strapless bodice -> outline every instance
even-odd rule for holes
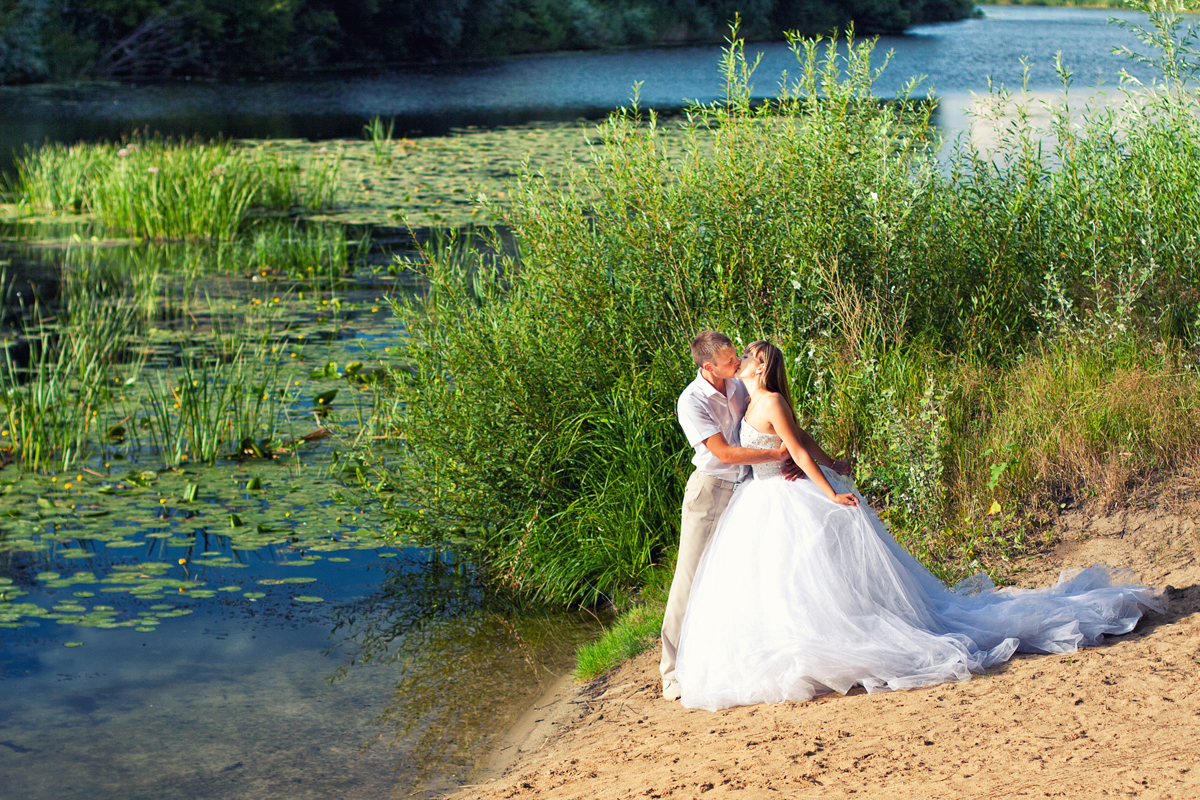
[[[759,431],[743,419],[741,423],[740,434],[740,442],[743,447],[755,449],[775,449],[783,442],[780,436]],[[773,461],[752,465],[754,479],[758,481],[782,477],[782,461]]]

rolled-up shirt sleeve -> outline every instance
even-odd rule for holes
[[[680,424],[690,445],[696,447],[721,430],[712,416],[707,404],[694,395],[685,395],[678,400],[677,411]]]

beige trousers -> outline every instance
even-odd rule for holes
[[[683,500],[679,551],[661,631],[662,655],[660,669],[664,683],[675,680],[675,664],[680,634],[694,576],[703,552],[716,527],[717,522],[732,498],[735,486],[733,482],[715,478],[697,470],[690,477],[687,483]]]

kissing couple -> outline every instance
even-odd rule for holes
[[[1032,590],[997,590],[983,572],[950,589],[896,543],[853,484],[849,461],[835,461],[796,423],[782,352],[766,341],[752,342],[739,357],[731,339],[713,330],[696,335],[690,348],[698,376],[682,392],[677,407],[679,422],[695,453],[683,500],[679,550],[661,633],[663,697],[708,710],[767,702],[802,701],[833,690],[845,694],[858,684],[873,693],[964,680],[1021,652],[1065,654],[1133,629],[1145,609],[1166,610],[1162,590],[1134,583],[1133,572],[1100,565],[1063,573],[1055,586]]]

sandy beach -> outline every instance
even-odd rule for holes
[[[1023,655],[971,681],[896,693],[832,695],[809,702],[743,707],[715,713],[688,709],[660,697],[656,648],[587,685],[561,680],[510,732],[474,783],[459,790],[453,798],[687,798],[735,792],[747,797],[857,797],[906,798],[1090,797],[1200,798],[1200,562],[1200,504],[1177,488],[1171,497],[1106,515],[1068,514],[1059,521],[1060,545],[1025,564],[1014,580],[1018,586],[1040,586],[1055,581],[1059,571],[1099,562],[1132,568],[1146,584],[1164,587],[1171,606],[1166,614],[1149,614],[1131,633],[1067,656]]]

